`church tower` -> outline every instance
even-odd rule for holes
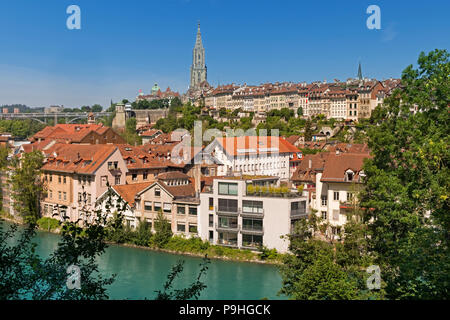
[[[357,76],[359,80],[362,80],[363,79],[362,75],[361,64],[359,61],[358,74]]]
[[[207,80],[207,68],[205,64],[205,50],[203,46],[202,41],[200,29],[200,23],[198,23],[198,27],[196,41],[193,51],[193,59],[191,68],[190,73],[190,90],[198,87],[200,83]]]

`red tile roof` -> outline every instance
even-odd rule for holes
[[[56,144],[45,151],[47,158],[47,162],[43,165],[42,170],[79,173],[94,174],[97,169],[117,150],[117,147],[113,145],[85,145],[63,144]]]
[[[362,169],[364,160],[371,157],[368,154],[342,153],[338,155],[331,153],[328,157],[326,163],[325,168],[322,175],[321,182],[345,182],[345,175],[346,171],[350,169],[354,172],[354,176],[353,181],[359,181],[359,174]]]
[[[122,185],[115,185],[111,187],[119,194],[121,198],[125,201],[132,207],[135,205],[135,198],[137,194],[151,185],[156,181],[149,181],[147,182],[137,183]]]
[[[234,156],[248,154],[252,154],[283,153],[291,153],[300,152],[300,150],[296,147],[284,139],[280,137],[268,136],[244,136],[240,137],[228,137],[216,138],[216,142],[220,144],[226,152],[228,154]]]

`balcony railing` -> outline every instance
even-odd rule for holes
[[[218,239],[217,244],[225,246],[236,247],[237,247],[238,243],[237,244],[237,240],[232,240]]]
[[[252,217],[256,217],[263,218],[264,216],[264,209],[260,208],[258,210],[262,212],[247,212],[243,210],[242,209],[241,215],[243,216]]]
[[[226,207],[216,206],[215,208],[217,213],[220,214],[235,215],[239,215],[241,211],[241,208],[233,207]]]
[[[260,242],[247,242],[243,241],[242,244],[242,248],[248,248],[246,249],[256,250],[260,248],[263,244]]]
[[[241,227],[237,224],[230,225],[226,226],[227,225],[221,225],[217,223],[215,223],[215,228],[218,230],[228,231],[235,232],[239,232],[240,228]]]
[[[307,214],[305,209],[298,209],[294,210],[291,210],[291,214],[290,212],[291,218],[295,217],[299,217],[306,216]]]
[[[241,229],[242,233],[251,234],[256,234],[260,235],[264,234],[264,226],[258,227],[251,227],[243,225]]]

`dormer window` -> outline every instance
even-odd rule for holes
[[[349,170],[346,173],[346,181],[353,181],[354,173],[353,171]]]

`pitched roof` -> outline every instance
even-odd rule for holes
[[[296,143],[301,137],[300,135],[292,135],[286,138],[287,143],[288,142],[292,144]]]
[[[256,154],[281,153],[291,153],[300,152],[299,149],[281,137],[267,136],[242,136],[240,137],[228,137],[216,138],[215,141],[220,144],[227,154],[234,156],[248,154]]]
[[[137,194],[148,187],[155,182],[153,181],[149,181],[147,182],[137,183],[121,185],[115,185],[111,187],[122,197],[122,199],[125,201],[131,206],[134,206],[135,202],[135,198]]]
[[[321,181],[326,182],[345,182],[345,174],[348,169],[352,170],[355,175],[353,180],[358,182],[359,176],[359,172],[362,170],[364,159],[370,158],[371,156],[367,154],[348,153],[336,154],[330,153],[326,161],[325,168],[322,175]]]
[[[181,172],[177,171],[170,171],[172,172],[168,172],[160,173],[157,177],[157,179],[162,180],[181,179],[187,179],[191,178],[187,175]]]
[[[45,151],[47,162],[43,165],[42,170],[80,173],[91,174],[95,173],[98,168],[117,150],[117,147],[113,145],[107,145],[103,144],[97,145],[85,145],[63,144],[56,144]]]

